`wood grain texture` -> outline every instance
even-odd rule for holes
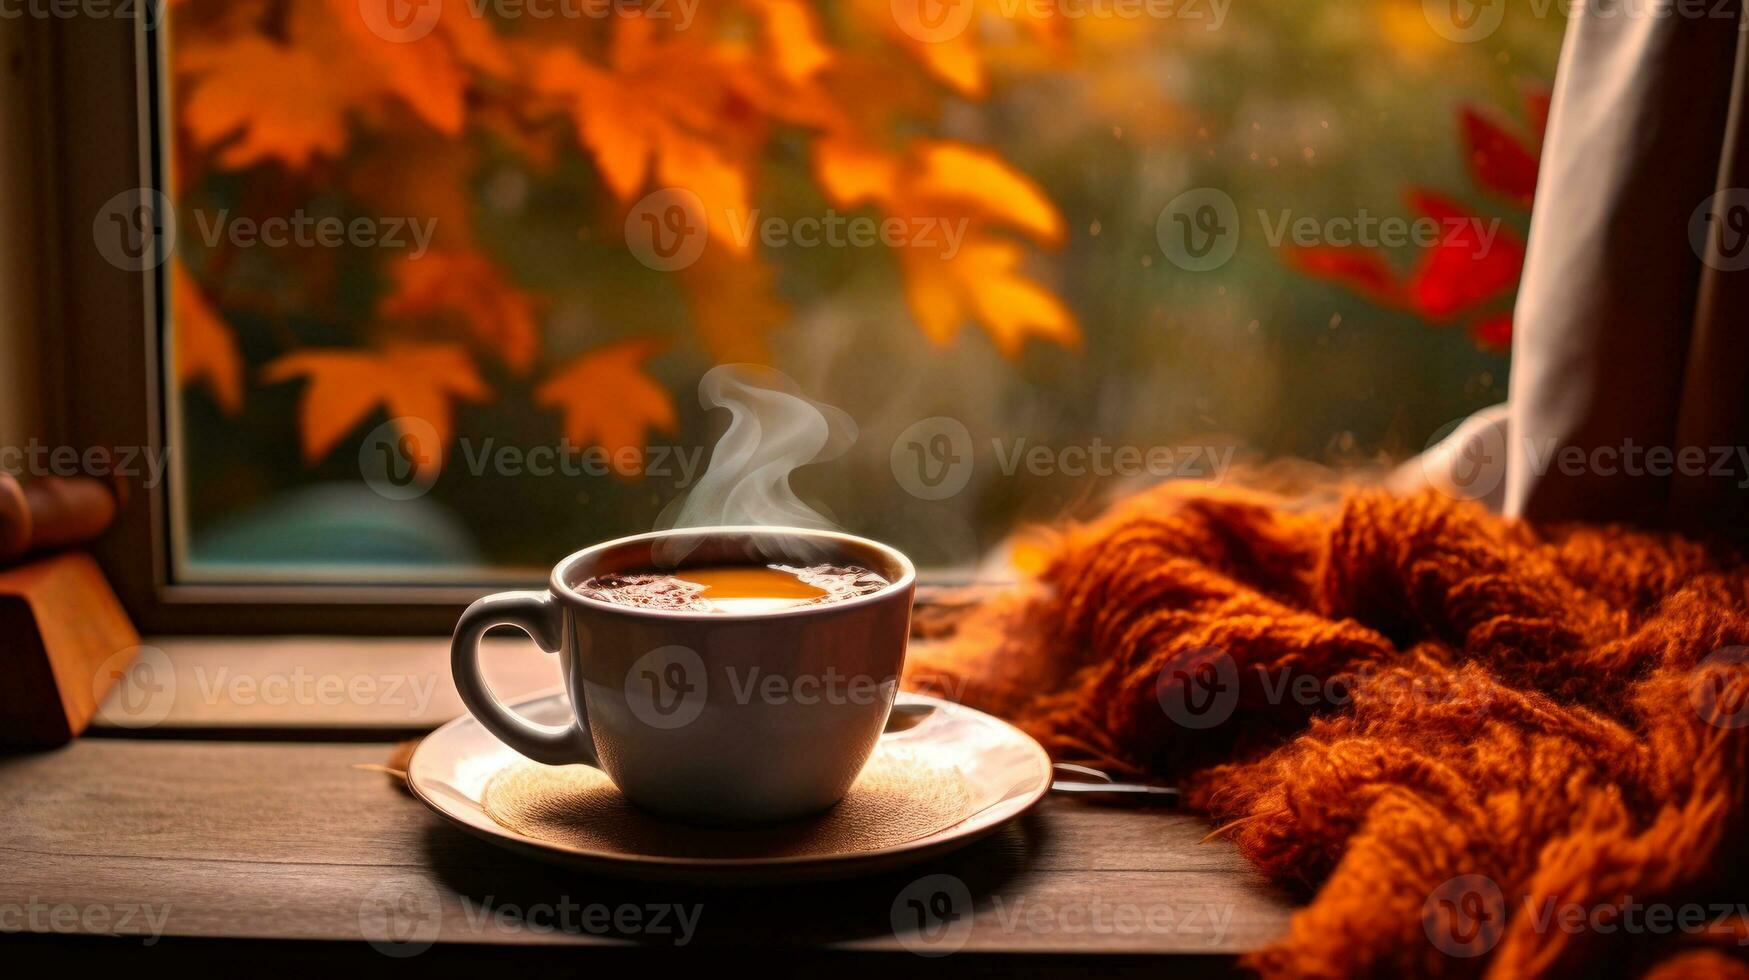
[[[244,732],[328,730],[398,732],[428,731],[466,712],[449,674],[449,637],[363,637],[277,636],[273,637],[152,637],[145,642],[154,653],[142,658],[109,695],[94,727],[101,731],[131,730],[142,734],[169,735],[190,731]],[[506,628],[482,643],[481,664],[492,689],[506,701],[560,687],[562,678],[554,656],[542,652],[526,637]],[[912,639],[912,650],[923,648],[929,640]]]
[[[855,881],[757,889],[702,888],[627,882],[556,869],[499,850],[444,824],[382,774],[353,768],[387,758],[389,744],[87,739],[53,752],[0,756],[0,815],[10,832],[0,844],[0,930],[83,935],[161,933],[166,937],[354,942],[371,938],[390,952],[419,952],[428,942],[509,947],[623,945],[814,956],[909,955],[915,931],[895,928],[923,876],[948,874],[966,886],[971,926],[954,935],[955,957],[1082,953],[1224,957],[1261,944],[1284,929],[1290,900],[1264,882],[1223,842],[1200,843],[1208,826],[1192,816],[1099,807],[1051,798],[1027,818],[968,850],[912,869]]]

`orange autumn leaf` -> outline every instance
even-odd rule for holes
[[[851,140],[840,138],[826,138],[815,142],[813,149],[814,173],[824,192],[835,206],[849,208],[873,202],[891,202],[896,191],[899,165],[889,156],[858,145]]]
[[[973,0],[857,0],[852,7],[857,18],[893,39],[933,75],[961,95],[971,98],[981,97],[985,93],[986,76],[985,61],[978,47],[975,21],[979,14]]]
[[[884,29],[915,57],[930,72],[961,95],[974,99],[985,95],[989,60],[984,50],[981,32],[983,20],[1006,19],[1024,30],[1051,50],[1060,49],[1068,23],[1055,4],[1026,4],[1005,0],[859,0],[854,9],[859,17]]]
[[[219,406],[229,415],[241,410],[243,399],[243,369],[240,355],[231,331],[207,300],[184,265],[179,260],[171,265],[171,281],[176,377],[179,385],[185,386],[203,381]]]
[[[536,90],[564,98],[577,130],[579,143],[592,156],[609,190],[622,201],[632,198],[644,185],[655,138],[653,125],[639,109],[635,91],[623,85],[611,73],[593,66],[567,48],[550,48],[532,70]]]
[[[962,95],[975,99],[984,96],[986,87],[984,61],[972,38],[964,34],[945,37],[938,41],[921,41],[907,35],[906,39],[917,56],[930,71]]]
[[[629,202],[646,186],[653,171],[661,186],[689,189],[703,201],[711,233],[719,243],[735,251],[746,251],[748,243],[733,233],[738,217],[748,214],[749,189],[744,164],[728,153],[712,129],[720,125],[710,106],[722,93],[713,89],[710,69],[704,65],[688,66],[693,78],[682,81],[667,58],[682,58],[691,49],[677,48],[672,54],[657,49],[638,31],[621,29],[612,71],[597,67],[566,48],[549,48],[536,64],[533,74],[535,89],[560,101],[573,120],[581,147],[593,158],[607,187],[620,202]]]
[[[328,0],[329,14],[341,27],[356,59],[435,130],[452,137],[459,135],[464,121],[464,95],[469,83],[469,72],[450,51],[437,31],[410,38],[383,37],[373,32],[386,26],[369,24],[354,0]]]
[[[1007,357],[1017,356],[1030,336],[1074,347],[1082,340],[1074,318],[1052,292],[1018,273],[1022,247],[987,234],[990,226],[1007,226],[1047,245],[1059,245],[1065,232],[1062,216],[1039,187],[988,150],[958,142],[916,141],[907,154],[886,153],[837,135],[815,141],[813,172],[835,206],[876,205],[916,235],[917,240],[897,249],[908,305],[926,337],[941,346],[951,342],[967,319],[978,321]],[[964,236],[957,250],[952,245],[953,236]]]
[[[182,97],[179,121],[199,147],[219,148],[218,163],[227,169],[240,169],[274,159],[293,167],[307,166],[315,156],[338,156],[347,143],[346,115],[356,100],[345,79],[337,76],[316,51],[302,47],[289,47],[252,35],[210,44],[188,44],[180,49],[177,70],[189,78],[187,93]]]
[[[816,15],[806,0],[756,0],[756,10],[761,15],[766,36],[774,52],[779,73],[789,82],[800,82],[810,78],[829,63],[832,55],[821,40]]]
[[[536,389],[537,404],[562,410],[564,437],[576,446],[598,445],[614,459],[633,452],[641,460],[650,428],[671,433],[677,425],[675,409],[666,391],[645,372],[644,362],[664,346],[660,341],[642,338],[605,345],[573,359]],[[632,475],[641,470],[641,464],[621,474]]]
[[[454,319],[516,371],[525,373],[534,361],[539,339],[535,313],[536,299],[509,280],[501,269],[482,253],[466,250],[433,251],[419,257],[403,257],[390,268],[395,287],[379,304],[378,313],[385,317],[432,317]]]
[[[271,384],[301,378],[308,382],[300,401],[299,424],[304,458],[311,463],[324,459],[339,441],[381,407],[396,424],[401,435],[421,443],[434,432],[438,445],[418,445],[413,458],[421,469],[439,464],[453,432],[452,399],[483,402],[491,395],[463,348],[446,344],[396,344],[379,351],[344,349],[309,349],[286,355],[264,367],[263,379]],[[405,419],[424,421],[431,429],[423,434],[418,426],[398,423]]]
[[[908,304],[927,337],[939,345],[950,344],[966,320],[979,321],[1004,356],[1015,358],[1029,337],[1037,337],[1069,347],[1078,347],[1082,338],[1072,314],[1053,293],[1018,272],[1023,252],[1018,244],[997,239],[968,238],[958,253],[949,259],[920,249],[900,250]]]
[[[912,192],[920,198],[961,203],[969,206],[990,219],[1011,225],[1050,245],[1061,241],[1064,230],[1062,218],[1043,191],[1036,184],[989,151],[961,143],[937,142],[928,144],[921,151],[921,172],[912,184]]]
[[[282,38],[249,33],[217,38],[197,33],[177,45],[175,68],[188,87],[178,117],[199,149],[219,150],[218,164],[231,170],[273,160],[302,169],[318,157],[337,157],[348,147],[348,122],[355,114],[378,120],[390,105],[401,104],[432,129],[451,137],[460,137],[475,73],[504,74],[512,67],[490,26],[472,15],[464,5],[446,4],[437,23],[405,38],[394,37],[394,23],[369,21],[355,0],[310,1],[288,5]]]

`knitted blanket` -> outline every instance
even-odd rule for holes
[[[1748,975],[1745,788],[1749,778],[1749,564],[1726,545],[1616,527],[1522,525],[1430,492],[1406,498],[1368,490],[1310,507],[1255,493],[1165,487],[1125,502],[1096,522],[1057,533],[1035,582],[983,608],[914,659],[906,680],[1015,720],[1059,758],[1174,781],[1258,869],[1309,897],[1286,934],[1245,964],[1265,975]]]

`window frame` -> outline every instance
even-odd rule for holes
[[[52,67],[41,95],[54,138],[46,145],[59,186],[50,189],[50,213],[59,232],[45,290],[60,315],[46,318],[63,326],[44,339],[52,371],[67,382],[50,386],[51,416],[61,420],[53,441],[59,445],[129,447],[161,453],[168,444],[171,409],[164,371],[168,352],[167,261],[140,273],[115,268],[98,253],[91,233],[94,217],[114,194],[134,187],[167,191],[169,123],[162,99],[166,86],[162,0],[141,0],[148,17],[62,18],[45,24],[43,50]],[[151,634],[245,634],[286,633],[379,635],[448,633],[466,603],[503,585],[190,584],[175,581],[172,571],[170,492],[165,482],[147,486],[131,484],[112,528],[90,546],[141,632]],[[76,390],[97,380],[93,394]]]

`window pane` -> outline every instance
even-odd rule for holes
[[[194,0],[174,6],[164,51],[177,222],[170,281],[176,575],[180,580],[469,581],[524,575],[582,544],[655,527],[665,508],[699,481],[729,414],[700,405],[699,382],[719,363],[761,363],[854,422],[855,442],[792,477],[798,497],[847,530],[891,541],[931,568],[970,568],[1026,521],[1082,514],[1108,495],[1163,478],[1229,479],[1244,460],[1290,456],[1349,466],[1413,453],[1445,424],[1504,397],[1510,322],[1543,118],[1564,18],[1558,6],[1465,7],[1410,0],[1128,3],[1089,0],[638,3]]]

